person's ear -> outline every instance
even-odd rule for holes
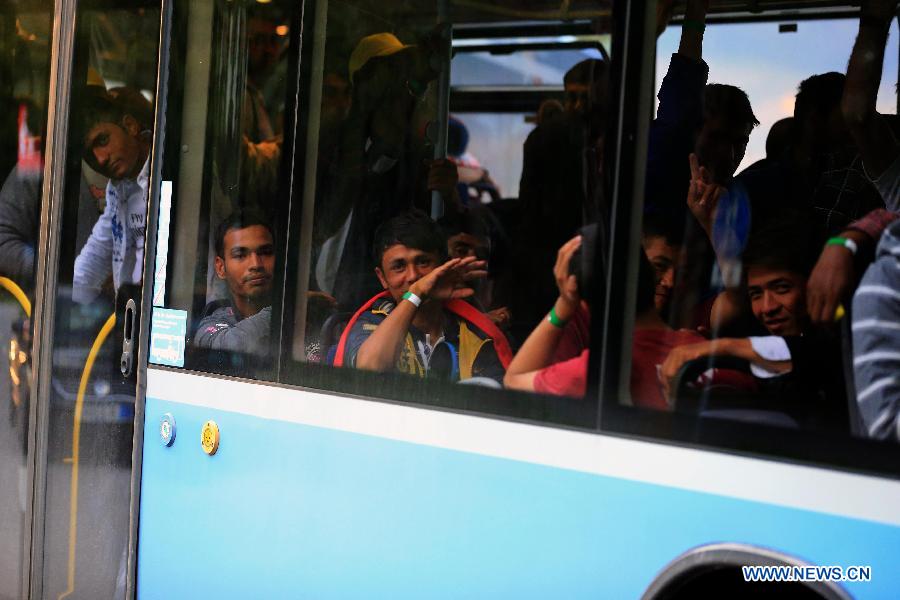
[[[375,272],[379,280],[379,281],[383,287],[383,289],[388,289],[388,284],[386,280],[380,267],[376,267]]]
[[[133,137],[137,137],[140,132],[140,127],[136,119],[133,116],[125,114],[122,119],[122,127],[129,135]]]
[[[223,280],[226,278],[225,261],[220,257],[216,255],[214,263],[215,271],[218,278]]]

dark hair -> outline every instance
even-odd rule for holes
[[[107,93],[123,115],[131,115],[138,123],[141,130],[152,130],[154,121],[153,105],[140,91],[131,87],[123,86],[109,89]]]
[[[771,127],[767,136],[765,145],[767,158],[777,158],[783,155],[787,148],[791,145],[794,134],[794,117],[786,117],[775,122]]]
[[[108,90],[99,85],[87,85],[84,90],[83,96],[77,100],[80,111],[81,138],[83,139],[93,127],[99,123],[113,123],[120,126],[125,115],[131,115],[142,129],[152,129],[153,121],[153,106],[140,92],[132,88],[124,87],[119,87]]]
[[[720,116],[731,122],[751,124],[751,128],[760,124],[752,109],[751,104],[746,92],[735,86],[723,84],[707,84],[704,91],[704,120]]]
[[[591,296],[594,283],[594,279],[597,275],[595,265],[595,259],[598,241],[598,224],[591,224],[580,228],[579,233],[582,237],[581,247],[572,255],[569,265],[569,273],[575,275],[579,294],[589,305],[593,304]]]
[[[794,117],[799,121],[814,113],[826,114],[840,106],[846,78],[844,74],[837,72],[830,72],[812,76],[800,83],[797,94],[795,98]]]
[[[448,123],[447,146],[447,153],[451,156],[462,156],[466,151],[469,141],[469,133],[465,124],[460,119],[450,115]]]
[[[447,255],[447,242],[438,224],[422,211],[412,210],[401,214],[381,224],[375,232],[372,255],[376,266],[380,268],[384,252],[389,248],[397,244],[436,254],[443,262]]]
[[[808,277],[818,257],[818,247],[814,242],[814,231],[809,221],[792,215],[751,234],[742,256],[742,260],[745,274],[753,267],[761,267],[771,269],[786,270],[804,277]]]
[[[605,75],[608,68],[606,61],[599,59],[585,59],[576,64],[565,73],[563,80],[564,85],[575,84],[589,85],[594,81]]]
[[[669,246],[678,246],[682,245],[684,235],[683,228],[672,219],[668,219],[656,213],[648,213],[643,216],[642,231],[642,236],[649,238],[662,237]]]
[[[215,249],[217,257],[224,258],[224,240],[227,233],[232,230],[243,229],[253,226],[262,226],[266,228],[274,240],[274,230],[271,224],[259,213],[252,209],[240,209],[233,212],[218,225],[215,235]]]
[[[469,208],[456,212],[450,212],[439,220],[438,223],[445,237],[448,238],[461,233],[469,234],[481,239],[485,240],[490,244],[490,229],[485,219],[477,212]]]
[[[102,85],[87,85],[76,101],[78,118],[74,120],[73,131],[80,143],[97,124],[104,123],[112,123],[122,128],[125,116],[130,115],[137,123],[141,131],[148,131],[153,129],[153,105],[138,91],[132,88],[120,87],[107,90]],[[100,171],[91,147],[84,146],[82,157],[93,169]]]

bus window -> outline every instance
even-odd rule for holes
[[[565,98],[563,79],[567,70],[584,59],[604,59],[610,36],[588,35],[580,27],[570,34],[548,37],[488,38],[466,37],[454,40],[454,56],[451,67],[451,111],[465,127],[469,150],[461,154],[461,162],[477,171],[461,171],[461,181],[467,184],[467,190],[487,202],[497,198],[517,199],[522,172],[522,153],[509,153],[508,148],[522,146],[537,123],[562,113]]]
[[[636,304],[631,349],[630,398],[620,400],[637,408],[700,417],[700,427],[727,420],[846,438],[851,435],[897,439],[895,401],[894,369],[882,359],[897,347],[885,334],[875,335],[873,323],[892,321],[896,311],[896,258],[891,265],[892,224],[898,211],[895,172],[898,154],[896,111],[897,38],[893,3],[864,3],[861,17],[801,21],[787,28],[771,21],[751,23],[719,22],[700,0],[687,2],[685,14],[659,38],[657,46],[657,106],[650,130],[638,256]],[[884,298],[893,294],[893,308]]]
[[[151,362],[223,374],[272,379],[275,371],[270,333],[273,327],[273,298],[277,296],[285,256],[283,242],[290,193],[287,165],[293,136],[284,133],[293,123],[293,109],[286,99],[295,95],[290,70],[296,59],[296,47],[289,42],[300,38],[294,29],[299,8],[293,2],[244,3],[210,1],[192,4],[171,59],[169,126],[163,155],[161,220],[164,229],[158,242],[154,306],[165,310],[174,329],[181,328],[178,343],[170,343],[171,336],[151,326]]]
[[[535,35],[526,20],[539,15],[543,31],[566,31],[557,14],[521,11],[521,24],[504,24],[502,32],[486,34],[478,27],[503,21],[493,9],[450,7],[450,31],[439,22],[437,5],[368,7],[333,2],[328,6],[326,38],[312,50],[313,72],[322,64],[321,80],[313,79],[310,109],[306,150],[302,195],[293,196],[291,234],[299,244],[286,269],[297,291],[285,304],[283,382],[396,399],[494,411],[528,411],[530,416],[591,425],[592,402],[584,400],[587,363],[582,361],[581,386],[562,391],[566,398],[508,400],[489,390],[502,387],[514,356],[534,329],[545,320],[559,293],[552,270],[560,247],[606,211],[601,142],[606,132],[609,61],[598,51],[567,50],[563,41],[543,52],[527,48],[496,61],[467,56],[458,41],[481,35],[509,38]],[[558,97],[559,115],[538,126],[524,117],[537,115],[547,92],[526,74],[529,69],[546,73],[546,83]],[[578,26],[606,36],[610,5],[584,3]],[[585,360],[587,322],[579,312],[580,337],[568,351]],[[349,92],[345,102],[326,104],[320,101],[339,80]],[[515,65],[522,90],[511,90],[506,65]],[[512,389],[553,392],[520,385]]]

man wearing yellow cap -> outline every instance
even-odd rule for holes
[[[326,197],[321,198],[316,230],[319,235],[314,275],[316,288],[335,297],[343,308],[354,309],[378,291],[372,282],[369,255],[375,229],[386,220],[412,208],[423,208],[429,204],[429,190],[438,190],[445,198],[445,203],[452,205],[457,176],[455,165],[448,160],[432,161],[424,138],[426,97],[429,83],[437,77],[438,50],[428,37],[415,44],[405,44],[393,34],[384,32],[370,35],[359,41],[349,57],[348,73],[352,87],[351,109],[343,126],[334,181]]]

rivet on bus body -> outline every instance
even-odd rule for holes
[[[175,419],[171,413],[165,413],[160,420],[159,431],[161,441],[165,447],[170,447],[174,444],[176,437],[176,423]]]
[[[204,452],[210,456],[214,455],[217,451],[219,444],[220,435],[218,425],[213,421],[208,421],[204,423],[201,433],[201,445]]]

